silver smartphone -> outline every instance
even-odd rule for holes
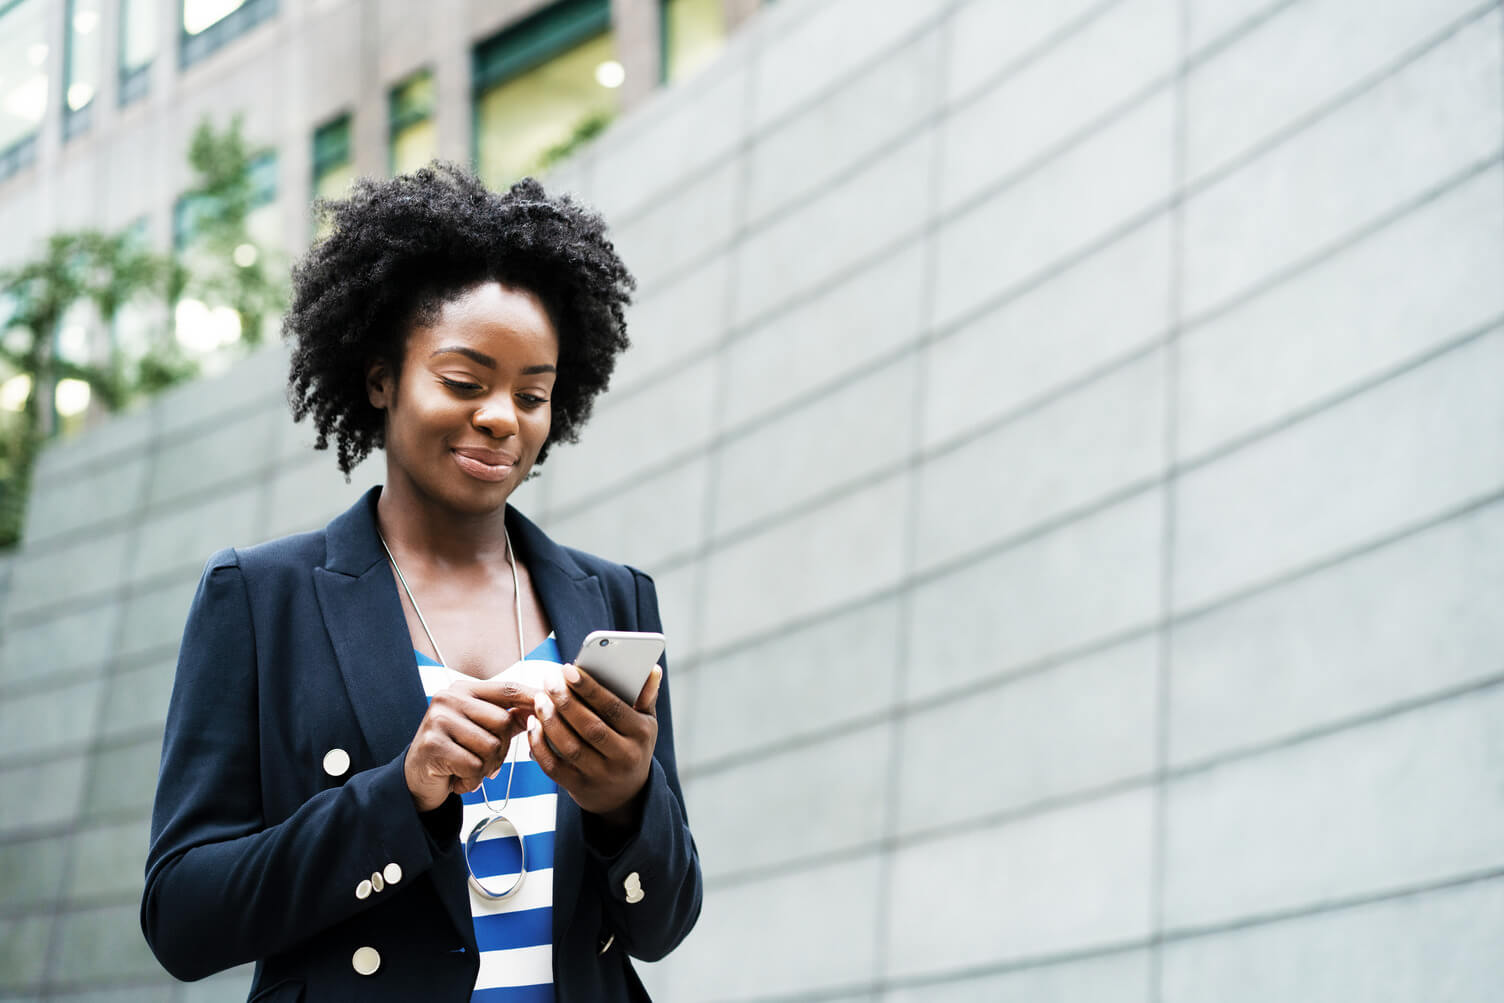
[[[651,672],[664,650],[666,642],[663,634],[654,632],[599,630],[590,633],[584,640],[573,664],[584,670],[628,704],[634,704]]]

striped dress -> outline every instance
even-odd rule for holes
[[[517,759],[506,817],[515,824],[525,844],[527,874],[519,893],[503,901],[488,900],[469,888],[471,909],[480,955],[480,966],[472,1001],[481,1003],[553,1003],[552,931],[554,832],[558,787],[534,762],[524,733],[514,738],[511,753]],[[478,876],[498,878],[489,885],[506,888],[518,867],[517,841],[509,836],[493,838],[489,829],[478,843],[470,862]],[[533,685],[542,685],[545,670],[561,662],[553,634],[503,673]],[[415,650],[426,698],[430,698],[462,675]],[[463,795],[462,839],[489,813],[478,791]],[[499,807],[506,795],[510,764],[504,764],[495,778],[484,781],[492,803]]]

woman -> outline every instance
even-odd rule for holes
[[[334,441],[345,474],[375,447],[385,449],[386,480],[323,530],[214,554],[204,573],[185,628],[163,748],[142,906],[142,930],[171,974],[190,980],[254,959],[253,1000],[645,1000],[627,956],[660,959],[686,936],[699,914],[702,882],[675,766],[668,688],[659,666],[630,705],[565,661],[594,628],[661,631],[652,581],[639,571],[559,546],[505,503],[554,443],[574,440],[626,343],[623,311],[633,284],[594,214],[525,180],[500,197],[458,168],[441,166],[385,182],[360,181],[349,199],[329,205],[333,229],[294,270],[294,298],[285,326],[294,343],[290,389],[295,418],[312,415],[321,450]],[[504,815],[468,841],[477,822]]]

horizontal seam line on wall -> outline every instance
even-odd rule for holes
[[[1292,136],[1301,132],[1325,118],[1333,112],[1359,99],[1425,56],[1468,27],[1498,8],[1497,0],[1490,0],[1486,4],[1472,9],[1374,69],[1337,91],[1320,104],[1287,123],[1281,130]],[[1190,180],[1188,188],[1200,190],[1202,179],[1221,180],[1227,173],[1215,166]],[[1270,152],[1272,148],[1263,150],[1253,157],[1242,156],[1253,152],[1254,146],[1228,159],[1228,163],[1241,166]]]
[[[1220,166],[1206,172],[1179,191],[1172,193],[1160,211],[1178,202],[1187,201],[1286,143],[1383,83],[1493,9],[1492,5],[1473,11],[1414,48],[1267,135]],[[1021,166],[938,214],[938,226],[949,223],[1043,169],[1108,126],[1140,107],[1174,82],[1174,73],[1152,82],[1127,99],[1107,109]],[[923,232],[924,227],[901,236],[820,284],[734,326],[728,344],[814,297],[829,284],[842,282],[866,271]],[[668,273],[656,282],[653,296],[702,267],[706,258],[727,251],[741,237],[700,253],[691,267]],[[834,185],[811,191],[809,197],[790,203],[786,215],[810,205]],[[646,376],[611,401],[611,405],[651,388]],[[658,380],[687,366],[688,360],[681,358],[652,374]],[[936,118],[921,128],[938,128],[948,116],[951,108],[943,106]],[[983,307],[966,312],[971,319],[998,306],[995,296]],[[782,217],[768,216],[749,229],[755,232]],[[1214,307],[1186,323],[1188,330],[1220,307]],[[956,327],[965,321],[951,321],[942,327]],[[912,133],[904,142],[914,141]]]
[[[871,728],[897,725],[978,695],[1000,691],[1070,665],[1083,658],[1158,635],[1166,625],[1156,622],[1041,660],[977,679],[971,684],[836,725],[827,731],[788,735],[773,743],[747,748],[702,764],[690,763],[683,769],[683,780],[690,783],[851,736]],[[1262,741],[1230,746],[1215,753],[1168,766],[1162,774],[1166,780],[1177,781],[1379,723],[1504,686],[1504,669],[1491,675],[1334,718]],[[1157,783],[1158,773],[1149,769],[1098,787],[1083,788],[1081,792],[1023,803],[1013,808],[984,814],[962,822],[910,830],[908,836],[921,842],[963,829],[987,828],[1051,811],[1064,804],[1073,804]]]
[[[1183,624],[1405,540],[1456,519],[1504,501],[1504,489],[1458,503],[1419,519],[1393,527],[1367,540],[1247,584],[1199,605],[1185,607],[1171,619],[1174,624]],[[905,589],[922,587],[999,555],[1024,540],[1006,540],[958,561],[943,565],[890,586],[825,607],[813,614],[789,619],[749,636],[715,647],[706,647],[694,653],[695,664],[700,666],[742,651],[750,650],[784,636],[895,597]],[[1147,621],[1136,629],[1141,629],[1153,621]]]
[[[92,592],[74,594],[62,599],[23,609],[8,622],[7,629],[14,630],[54,619],[60,616],[131,598],[130,592],[141,595],[157,591],[165,585],[195,579],[212,552],[166,567],[118,585]],[[183,509],[203,506],[246,492],[249,488],[263,485],[267,479],[288,470],[264,467],[255,471],[226,480],[176,501],[151,506],[143,510],[141,518],[125,517],[96,525],[71,537],[69,542],[74,544],[123,533],[139,533],[145,523],[165,514],[181,515]],[[245,548],[265,541],[226,544]],[[37,556],[38,552],[27,550],[25,557]]]
[[[644,219],[669,201],[687,185],[697,184],[746,154],[766,137],[778,133],[800,118],[818,111],[837,94],[865,76],[879,70],[892,59],[902,54],[926,35],[937,30],[951,14],[947,9],[920,22],[905,35],[864,60],[804,100],[757,127],[750,128],[747,136],[729,145],[726,150],[682,175],[674,181],[648,196],[637,206],[621,214],[621,219],[611,227],[618,232]],[[609,160],[612,150],[608,148],[599,151],[598,159]],[[833,179],[811,191],[835,186]],[[763,52],[753,54],[760,62]],[[759,225],[764,220],[752,221]]]
[[[126,906],[139,906],[143,890],[139,888],[132,891],[120,891],[98,894],[92,897],[78,898],[50,899],[0,906],[0,920],[51,917],[57,914],[79,913]],[[75,830],[69,833],[75,837],[79,832]],[[45,907],[46,911],[39,911],[36,907]]]
[[[161,741],[164,734],[165,720],[160,722],[148,723],[115,733],[96,733],[80,748],[77,744],[23,752],[0,759],[0,774],[78,759],[86,760],[97,755]]]
[[[1433,203],[1447,196],[1476,178],[1498,166],[1504,159],[1504,146],[1476,161],[1465,164],[1455,173],[1366,220],[1320,247],[1264,275],[1215,304],[1190,317],[1184,324],[1185,331],[1191,332],[1241,308],[1274,289],[1383,233]]]
[[[63,820],[15,827],[0,833],[0,847],[13,844],[55,838],[63,838],[75,832],[150,820],[151,808],[147,806],[143,808],[117,809],[85,815],[73,814]]]
[[[274,394],[266,394],[219,411],[214,411],[201,415],[193,422],[184,423],[168,432],[147,431],[145,439],[123,454],[113,453],[101,456],[85,452],[74,458],[61,468],[47,470],[36,482],[35,487],[44,488],[89,466],[97,466],[102,459],[117,463],[146,455],[153,451],[160,452],[222,431],[225,426],[264,413],[274,403],[286,403],[285,390]],[[169,400],[152,404],[145,412],[155,426],[172,404]],[[135,417],[127,413],[119,417]]]
[[[810,1003],[845,1000],[855,993],[871,993],[959,984],[971,980],[1103,959],[1208,937],[1400,901],[1504,879],[1504,867],[1465,872],[1435,881],[1392,887],[1322,901],[1282,911],[1259,914],[1215,926],[1189,928],[1127,941],[1113,940],[1069,950],[1048,952],[1001,962],[966,965],[931,974],[897,976],[858,983],[847,983],[813,992],[754,997],[764,1003]]]
[[[1399,362],[1356,383],[1338,389],[1266,423],[1255,427],[1187,460],[1166,464],[1156,473],[1124,483],[1113,490],[1057,512],[1049,518],[1026,527],[970,554],[985,559],[1091,516],[1274,437],[1419,370],[1496,332],[1504,319],[1504,314]],[[786,510],[775,512],[716,537],[703,552],[694,554],[681,563],[666,562],[655,567],[665,573],[744,542],[788,522],[820,510],[861,491],[868,490],[895,476],[889,468],[845,481]],[[1073,393],[1078,393],[1161,350],[1162,344],[1157,341],[1060,386],[953,441],[931,449],[917,459],[921,466],[941,458],[1054,404]]]
[[[95,662],[6,684],[0,687],[0,703],[44,693],[95,680],[107,681],[118,675],[129,674],[153,664],[176,660],[179,642],[175,639],[156,646],[134,650],[123,655],[112,654]]]

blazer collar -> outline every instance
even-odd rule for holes
[[[427,706],[400,601],[377,530],[376,506],[381,490],[377,485],[326,527],[326,566],[315,570],[315,591],[359,725],[377,762],[388,762],[409,745]],[[517,554],[527,568],[564,660],[572,660],[590,630],[615,626],[597,577],[588,573],[567,550],[509,505],[506,510],[506,525]],[[556,801],[554,941],[560,944],[571,909],[564,905],[576,900],[585,863],[580,810],[563,790]],[[474,937],[463,880],[443,882],[445,906],[466,937]]]
[[[506,526],[519,557],[526,566],[555,635],[562,658],[571,660],[588,632],[607,625],[607,607],[598,579],[582,568],[568,549],[559,545],[520,512],[508,504],[505,514]],[[376,507],[382,488],[376,485],[326,528],[326,570],[361,581],[377,566],[386,567],[386,555],[377,530]],[[396,600],[395,587],[388,577],[377,577]],[[398,600],[396,624],[404,624]]]

